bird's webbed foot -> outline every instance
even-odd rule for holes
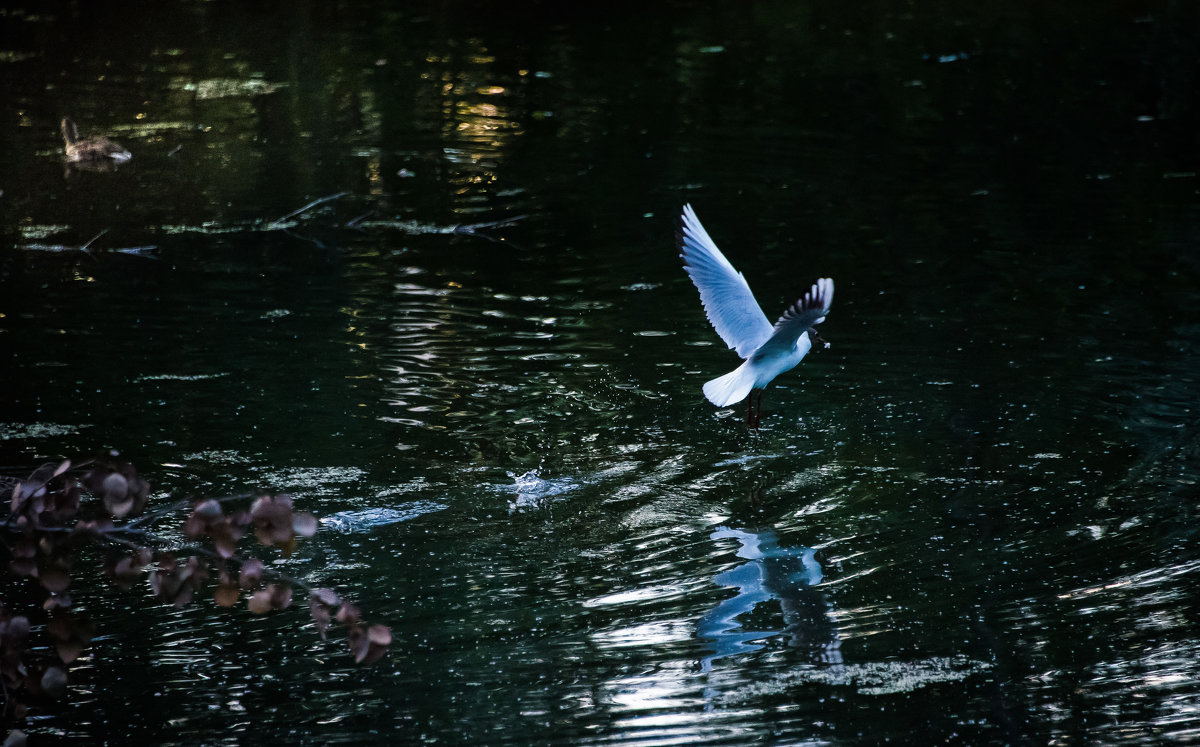
[[[829,348],[830,346],[829,342],[824,339],[814,327],[810,327],[807,331],[814,350],[821,350]]]

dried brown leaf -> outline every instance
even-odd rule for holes
[[[284,542],[278,543],[275,546],[283,557],[290,557],[298,547],[298,544],[294,536]]]
[[[293,594],[292,589],[289,585],[283,584],[274,586],[272,596],[272,603],[276,609],[283,609],[291,605]]]
[[[271,597],[271,591],[265,588],[259,590],[252,595],[248,601],[248,608],[251,613],[256,614],[265,614],[272,610]]]
[[[57,594],[52,594],[44,601],[42,606],[44,610],[62,609],[69,608],[72,603],[71,595],[64,593]]]
[[[124,475],[114,472],[106,476],[101,484],[101,492],[105,500],[120,501],[124,501],[128,495],[129,489],[129,484]]]
[[[272,544],[281,546],[291,544],[294,546],[293,540],[295,535],[292,526],[291,516],[288,517],[273,525],[271,534]]]
[[[68,613],[53,617],[46,625],[47,632],[54,640],[59,657],[65,664],[69,664],[75,660],[90,643],[92,638],[92,625],[88,622],[75,617]]]
[[[76,660],[82,653],[84,647],[80,642],[73,640],[67,640],[56,643],[56,649],[60,659],[65,664],[70,664]]]
[[[64,522],[75,516],[78,511],[80,491],[78,485],[72,482],[69,486],[55,493],[52,507],[53,518],[60,522]]]
[[[326,639],[326,634],[331,622],[331,615],[329,607],[319,604],[312,604],[310,601],[310,611],[317,629],[322,639]]]
[[[351,652],[354,656],[356,663],[362,663],[368,654],[370,647],[370,643],[360,626],[356,625],[350,629],[348,637],[348,644]]]
[[[361,620],[361,615],[357,607],[349,603],[344,603],[338,611],[336,617],[338,622],[349,625],[356,624]]]
[[[249,589],[257,586],[261,581],[262,574],[264,570],[264,565],[261,560],[252,558],[243,563],[239,576],[239,583],[242,588]]]
[[[240,593],[239,587],[231,584],[219,584],[214,592],[214,600],[218,606],[227,607],[233,606],[237,603]]]
[[[70,586],[70,576],[66,571],[60,568],[53,567],[41,568],[38,575],[41,585],[47,590],[53,593],[59,593],[64,591]]]
[[[193,556],[188,559],[186,570],[186,579],[193,589],[199,589],[208,579],[210,575],[210,568],[207,561],[198,556]]]
[[[25,558],[15,558],[10,563],[10,568],[13,574],[18,577],[36,577],[38,573],[38,568],[36,563],[33,559]]]
[[[208,522],[202,517],[192,514],[185,520],[183,530],[185,535],[191,538],[199,537],[207,531],[208,527]]]
[[[252,519],[257,519],[261,516],[272,510],[273,504],[271,496],[263,495],[254,500],[251,505],[250,514]]]
[[[135,568],[135,558],[131,557],[122,557],[116,561],[112,569],[112,575],[119,577],[132,577],[136,576],[137,572]]]
[[[226,520],[223,520],[210,526],[209,532],[214,544],[214,546],[219,556],[227,559],[232,557],[235,553],[237,540],[240,536],[240,533],[236,533],[230,523]]]
[[[370,633],[363,630],[361,625],[355,624],[349,629],[348,642],[357,664],[372,664],[380,659],[387,651],[386,645],[379,644],[372,642]],[[386,636],[390,642],[390,632]],[[380,637],[384,637],[382,633],[377,633]],[[382,628],[386,631],[385,626],[376,626]]]
[[[30,630],[30,624],[27,617],[23,616],[13,616],[7,623],[3,632],[8,636],[18,643],[24,639],[28,634]]]
[[[219,519],[223,517],[223,512],[219,502],[212,499],[206,499],[197,504],[193,510],[193,514],[207,522]]]
[[[370,625],[367,632],[368,638],[372,644],[387,647],[392,641],[392,636],[388,627],[380,624]]]
[[[311,597],[322,604],[332,607],[338,605],[341,601],[339,596],[332,590],[327,588],[318,588],[312,590]]]
[[[105,498],[104,503],[105,508],[115,517],[120,518],[124,517],[132,512],[134,507],[134,501],[129,498],[118,500]]]
[[[128,556],[124,556],[110,562],[110,566],[105,569],[117,587],[127,590],[139,579],[143,572],[146,564],[151,558],[148,550],[143,549]]]
[[[253,614],[263,614],[270,611],[285,608],[291,604],[292,592],[290,586],[272,584],[256,592],[250,599],[248,603],[249,609]]]
[[[67,683],[67,674],[62,668],[55,666],[50,666],[43,674],[40,682],[41,688],[45,693],[54,698],[60,697],[65,691]]]
[[[316,517],[310,513],[305,512],[298,513],[293,516],[292,528],[295,534],[304,537],[311,537],[317,532],[318,524]]]
[[[325,638],[332,619],[333,608],[340,603],[340,598],[333,590],[325,588],[312,589],[309,598],[310,612],[314,620],[315,625],[323,640]]]
[[[150,485],[146,480],[136,474],[131,465],[126,465],[126,476],[129,486],[129,496],[133,504],[132,513],[136,514],[141,512],[144,508],[149,496]]]
[[[158,569],[150,575],[151,588],[162,601],[181,606],[190,601],[192,587],[184,584],[195,570],[193,565],[185,565],[182,569],[172,553],[161,553],[158,557]],[[186,595],[180,597],[186,591]]]
[[[294,536],[293,527],[292,504],[289,496],[260,496],[252,505],[250,513],[254,526],[255,536],[262,545],[284,545],[292,540]]]
[[[177,609],[181,609],[193,600],[194,590],[191,585],[181,585],[172,602]]]

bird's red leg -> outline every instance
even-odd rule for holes
[[[748,404],[746,422],[748,426],[756,430],[758,429],[761,415],[761,400],[763,389],[753,388],[747,400]]]

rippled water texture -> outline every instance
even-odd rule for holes
[[[345,593],[396,636],[388,659],[359,669],[336,641],[322,642],[299,608],[262,618],[201,602],[179,612],[83,576],[72,591],[100,632],[61,703],[37,707],[27,729],[45,742],[324,743],[1152,743],[1200,740],[1197,506],[1200,453],[1200,304],[1197,9],[1187,4],[1139,12],[1087,3],[978,5],[755,2],[557,4],[167,3],[148,10],[54,1],[0,10],[0,378],[0,472],[19,476],[49,458],[83,457],[115,445],[153,482],[156,498],[285,490],[322,525],[280,569]],[[674,249],[675,219],[688,201],[773,317],[819,276],[837,280],[837,299],[821,331],[831,343],[767,389],[762,432],[747,432],[740,408],[714,409],[699,388],[737,363],[709,327]],[[64,115],[134,153],[114,170],[65,165],[57,124]],[[11,578],[0,590],[8,607],[31,597]]]

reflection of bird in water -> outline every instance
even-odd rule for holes
[[[118,143],[103,137],[80,138],[76,124],[68,117],[61,120],[61,128],[65,143],[66,159],[72,162],[103,162],[108,160],[117,164],[131,159],[131,153]]]
[[[772,325],[759,306],[743,275],[735,270],[709,236],[689,205],[684,205],[678,243],[685,268],[698,289],[708,318],[720,337],[746,361],[733,372],[707,382],[703,387],[704,394],[714,405],[725,407],[748,397],[747,424],[757,429],[761,413],[762,391],[774,378],[796,366],[816,343],[821,348],[828,346],[813,327],[823,321],[831,306],[834,288],[832,279],[822,277]]]
[[[822,579],[822,570],[811,548],[779,548],[777,534],[771,529],[756,533],[722,527],[711,534],[713,539],[734,538],[742,543],[736,555],[748,561],[713,578],[720,586],[737,589],[737,595],[722,602],[698,622],[698,635],[712,642],[714,653],[702,660],[702,671],[710,671],[714,660],[734,654],[752,652],[762,648],[761,640],[783,633],[789,646],[806,650],[815,662],[839,665],[842,661],[837,630],[829,616],[829,606],[822,591],[816,588]],[[737,618],[754,610],[758,604],[778,599],[784,619],[783,629],[759,631],[743,629]]]

